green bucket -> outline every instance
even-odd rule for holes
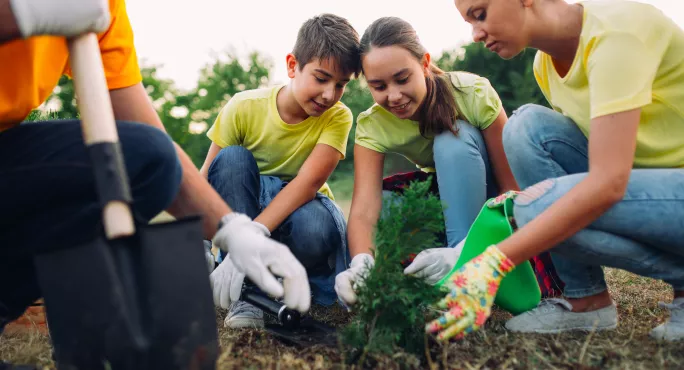
[[[485,203],[478,216],[468,232],[462,252],[453,270],[455,270],[482,253],[491,245],[499,243],[511,235],[513,231],[510,220],[513,214],[513,199],[506,199],[503,205],[491,209],[486,205],[489,201]],[[502,281],[494,302],[499,307],[515,315],[528,311],[536,307],[541,299],[541,292],[535,275],[529,260],[515,267]],[[439,282],[437,286],[443,286],[447,280],[449,274]]]

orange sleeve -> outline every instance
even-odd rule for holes
[[[132,86],[142,81],[142,77],[140,71],[134,44],[134,38],[133,33],[127,13],[124,0],[110,0],[110,4],[111,22],[108,30],[103,33],[98,35],[104,69],[108,86],[110,90]],[[71,77],[71,69],[68,65],[64,72]]]

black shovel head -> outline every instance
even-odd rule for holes
[[[214,369],[218,354],[218,344],[215,314],[204,253],[201,223],[197,216],[173,222],[150,225],[145,224],[137,225],[135,236],[111,240],[102,237],[74,248],[36,256],[36,269],[45,302],[49,329],[59,369],[97,369],[108,367],[115,369]]]

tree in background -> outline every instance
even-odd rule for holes
[[[489,50],[481,43],[471,43],[458,50],[443,53],[436,63],[444,71],[467,71],[487,78],[498,93],[509,116],[516,109],[525,104],[530,103],[548,106],[547,102],[537,85],[533,72],[534,50],[528,49],[516,57],[509,60],[505,60]]]
[[[158,66],[145,66],[141,69],[144,85],[168,133],[188,154],[198,168],[202,165],[211,141],[206,136],[206,130],[211,126],[220,110],[231,97],[241,91],[267,86],[272,68],[272,61],[264,58],[257,52],[251,53],[243,63],[235,54],[225,52],[216,56],[200,72],[197,85],[189,91],[182,91],[176,87],[173,81],[159,77],[157,72]],[[505,110],[509,115],[520,106],[527,103],[534,103],[548,106],[534,79],[532,68],[535,51],[529,50],[507,62],[486,49],[481,43],[467,45],[457,50],[444,52],[436,62],[439,67],[447,71],[463,70],[488,78],[501,97]],[[351,185],[353,170],[353,153],[356,119],[360,113],[372,106],[374,102],[364,79],[360,78],[351,81],[346,88],[341,101],[351,109],[354,119],[354,124],[349,137],[346,160],[340,162],[330,181],[344,181]],[[48,100],[47,109],[52,111],[50,118],[76,118],[78,113],[75,103],[73,86],[70,79],[62,76],[58,86]],[[403,171],[415,170],[415,166],[398,155],[388,154],[386,158],[385,174]],[[31,119],[39,117],[34,114]]]

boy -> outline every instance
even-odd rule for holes
[[[352,125],[352,112],[339,101],[350,78],[359,72],[359,35],[346,19],[330,14],[323,14],[307,20],[301,27],[293,50],[286,58],[288,75],[292,81],[287,85],[237,93],[223,109],[207,134],[212,143],[200,172],[232,208],[251,217],[265,235],[286,244],[307,270],[315,303],[333,305],[335,298],[333,287],[334,275],[346,267],[346,230],[342,213],[333,202],[333,196],[326,182],[340,160],[344,158],[348,135]],[[225,322],[225,327],[263,327],[263,312],[246,303],[238,301],[244,277],[223,254],[223,261],[212,274],[215,302],[230,311]],[[338,271],[334,271],[330,262],[334,257]]]

